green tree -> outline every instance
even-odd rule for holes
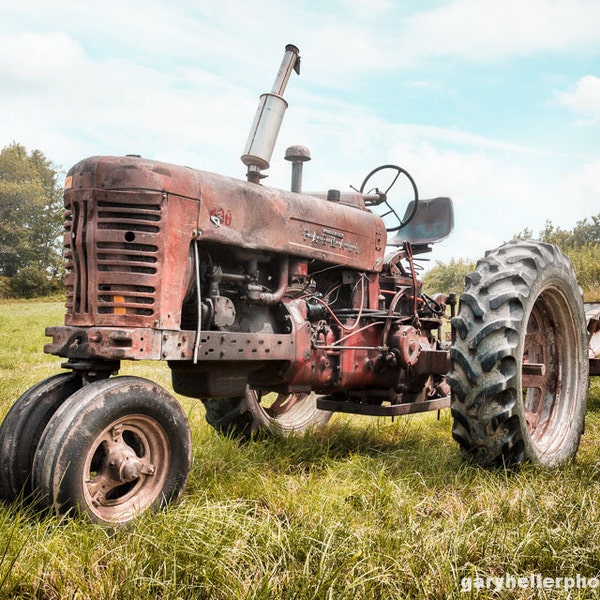
[[[541,241],[554,244],[560,247],[563,252],[570,250],[583,248],[590,245],[600,245],[600,213],[594,217],[593,215],[589,221],[587,218],[577,222],[574,228],[570,230],[563,229],[552,224],[550,220],[546,221],[544,228],[540,231],[538,236],[534,236],[532,230],[526,228],[514,236],[514,239],[527,239],[535,237]]]
[[[584,291],[584,299],[589,302],[598,302],[600,298],[600,214],[578,221],[573,229],[563,229],[554,225],[550,221],[546,221],[544,228],[535,237],[531,229],[525,229],[513,237],[516,239],[524,239],[537,237],[541,241],[557,245],[561,251],[571,258],[577,278]]]
[[[465,276],[474,270],[475,263],[466,259],[453,259],[447,264],[437,260],[435,266],[430,269],[424,276],[424,293],[433,294],[437,292],[446,293],[454,292],[458,295],[464,291],[465,283]]]
[[[28,268],[21,277],[35,269],[49,280],[59,279],[61,267],[61,237],[63,216],[61,187],[58,182],[58,172],[40,150],[34,150],[29,153],[25,147],[17,143],[13,143],[0,151],[0,275],[10,278],[17,276],[23,269]]]

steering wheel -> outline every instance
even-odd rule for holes
[[[399,166],[391,164],[387,164],[378,167],[374,169],[365,177],[359,190],[361,194],[365,195],[365,204],[368,206],[382,206],[383,210],[374,212],[383,219],[388,215],[392,215],[394,223],[390,227],[386,227],[386,231],[389,233],[398,231],[407,225],[412,219],[416,213],[417,207],[419,201],[417,185],[411,175],[404,169]],[[388,201],[388,193],[402,174],[409,180],[412,187],[414,196],[412,202],[410,213],[401,218],[396,211]],[[365,194],[365,190],[369,181],[378,173],[385,170],[393,170],[395,174],[388,187],[382,192],[376,187],[371,189]]]

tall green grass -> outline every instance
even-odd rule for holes
[[[214,433],[205,423],[201,403],[181,398],[193,428],[194,464],[182,501],[157,515],[146,514],[125,530],[111,531],[74,519],[41,514],[19,502],[0,507],[0,598],[73,599],[289,599],[500,598],[596,598],[597,590],[546,590],[516,589],[500,595],[490,590],[461,592],[461,578],[540,574],[548,577],[597,576],[600,571],[600,384],[592,383],[587,428],[575,463],[550,471],[525,465],[518,473],[490,472],[464,464],[450,435],[451,420],[447,411],[395,420],[336,417],[328,428],[302,437],[262,440],[242,445]],[[39,380],[60,370],[60,359],[42,354],[44,326],[63,321],[60,303],[0,304],[0,410],[3,415],[19,394]],[[161,363],[126,363],[121,372],[153,378],[169,389],[169,370]]]

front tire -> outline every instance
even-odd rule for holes
[[[220,433],[244,439],[248,439],[259,433],[282,436],[304,432],[310,429],[324,426],[331,419],[332,412],[319,410],[316,405],[317,397],[315,393],[269,394],[264,399],[259,391],[247,388],[245,396],[238,398],[229,398],[209,400],[204,401],[207,422]]]
[[[116,377],[86,385],[67,400],[52,417],[40,440],[33,464],[33,480],[47,506],[61,513],[73,512],[88,517],[91,521],[118,524],[127,523],[146,510],[155,510],[180,497],[186,482],[191,462],[191,437],[186,415],[175,398],[155,383],[136,377]]]
[[[586,323],[581,293],[570,260],[554,246],[534,241],[513,241],[487,253],[477,264],[475,272],[467,275],[465,292],[461,297],[459,313],[452,322],[457,335],[451,351],[451,370],[447,378],[452,390],[453,437],[460,444],[465,459],[483,466],[500,465],[515,466],[526,460],[549,467],[563,463],[575,457],[584,426],[588,383],[588,361]]]
[[[14,501],[21,493],[27,501],[32,498],[34,490],[32,484],[32,467],[37,445],[48,422],[64,401],[82,386],[81,377],[75,373],[60,373],[44,379],[23,393],[7,413],[0,427],[0,497],[6,501]]]

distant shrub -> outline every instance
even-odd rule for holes
[[[475,263],[466,259],[453,259],[447,264],[437,260],[435,266],[430,269],[424,276],[423,281],[424,285],[423,289],[426,294],[433,294],[438,292],[445,293],[455,293],[459,295],[464,291],[465,285],[465,276],[474,270]]]
[[[545,242],[557,245],[565,254],[571,258],[578,281],[584,292],[584,298],[586,302],[600,302],[600,214],[587,219],[579,220],[573,229],[567,230],[555,226],[548,220],[544,228],[537,237],[530,229],[525,229],[514,237],[520,239],[535,237]]]
[[[4,286],[0,285],[0,295],[6,286],[7,297],[28,298],[42,297],[57,293],[60,289],[60,284],[54,278],[50,278],[46,270],[40,267],[34,266],[25,266],[18,271],[13,277],[6,279]]]

